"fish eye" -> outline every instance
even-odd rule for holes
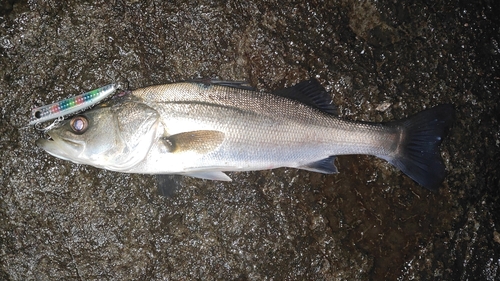
[[[70,122],[70,126],[74,133],[78,134],[82,134],[88,129],[89,123],[87,118],[83,116],[77,116],[73,118],[72,118]]]

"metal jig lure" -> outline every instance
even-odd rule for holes
[[[98,103],[113,93],[117,90],[117,84],[110,84],[103,87],[84,93],[80,95],[51,104],[35,108],[32,111],[29,125],[35,125],[42,122],[63,117],[64,116],[80,111]]]

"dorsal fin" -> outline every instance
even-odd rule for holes
[[[334,115],[338,115],[338,111],[336,106],[334,105],[330,96],[326,91],[322,85],[315,79],[311,77],[311,79],[299,83],[291,87],[275,91],[273,94],[281,96],[298,101],[305,104],[318,109],[326,113]]]
[[[227,87],[246,90],[254,91],[256,90],[245,81],[232,81],[213,79],[208,78],[206,79],[192,79],[185,81],[188,82],[200,84],[201,84],[207,87],[214,85]]]

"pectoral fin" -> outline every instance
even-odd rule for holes
[[[193,151],[204,154],[214,150],[223,142],[225,136],[223,132],[212,130],[201,130],[195,131],[185,132],[169,136],[163,137],[162,140],[164,144],[168,149],[169,152],[176,153],[176,152]]]

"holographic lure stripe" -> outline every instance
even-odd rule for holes
[[[59,117],[71,114],[79,111],[96,104],[115,92],[117,88],[115,84],[110,84],[105,86],[82,94],[77,96],[60,101],[56,103],[51,104],[39,107],[32,110],[30,121],[29,125],[33,125],[42,122],[58,118]]]

